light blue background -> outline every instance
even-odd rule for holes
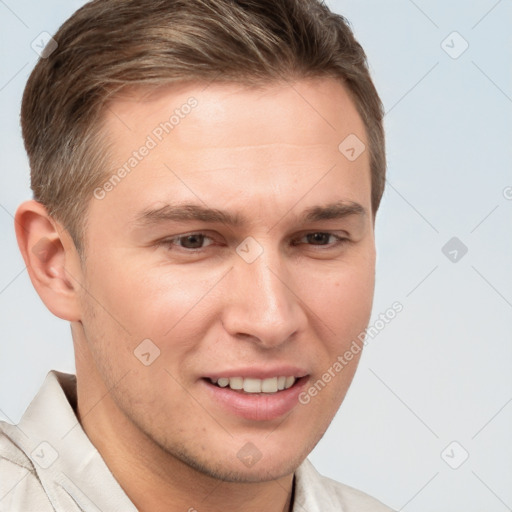
[[[310,456],[320,472],[370,493],[398,510],[424,512],[483,511],[500,512],[512,509],[512,200],[512,188],[512,120],[512,6],[510,0],[437,1],[387,0],[328,1],[332,9],[348,17],[368,56],[374,78],[386,108],[388,184],[377,220],[378,267],[374,319],[398,300],[405,309],[368,344],[349,394],[326,435]],[[53,33],[84,1],[0,0],[0,145],[0,231],[1,235],[0,278],[0,416],[17,422],[50,368],[74,372],[70,325],[50,315],[32,288],[15,240],[12,217],[20,201],[30,197],[28,165],[19,129],[19,109],[23,86],[38,57],[29,45],[43,31]],[[450,57],[440,44],[455,30],[470,46],[457,59]],[[468,247],[468,253],[454,264],[440,250],[455,235]],[[450,469],[440,454],[453,440],[461,446],[449,454],[456,458],[464,448],[470,458],[458,469]],[[444,44],[453,53],[462,49],[463,40],[451,35]]]

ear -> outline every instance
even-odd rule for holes
[[[82,269],[79,256],[73,241],[69,234],[59,223],[49,216],[45,207],[37,201],[30,200],[22,203],[18,208],[15,215],[15,228],[18,245],[26,265],[32,283],[43,302],[52,313],[58,317],[72,322],[81,320],[80,303],[80,296],[82,277]]]

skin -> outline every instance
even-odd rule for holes
[[[230,413],[209,398],[202,377],[220,369],[289,364],[307,371],[307,387],[316,382],[367,326],[373,300],[375,261],[374,225],[368,150],[350,162],[337,147],[351,133],[367,144],[364,126],[344,87],[337,80],[320,79],[270,84],[261,90],[234,84],[183,84],[152,91],[136,91],[115,100],[106,112],[103,129],[111,148],[112,173],[123,164],[154,129],[191,96],[199,103],[136,167],[101,200],[91,197],[85,239],[85,262],[81,262],[68,232],[35,201],[24,202],[15,214],[18,241],[36,290],[51,312],[71,323],[76,359],[79,422],[133,503],[142,511],[290,510],[293,473],[323,435],[344,398],[357,366],[359,353],[308,405],[296,404],[289,414],[271,420],[251,421]],[[142,211],[172,202],[191,202],[245,216],[247,223],[236,228],[219,222],[166,220],[153,226],[135,222]],[[360,204],[365,213],[305,223],[298,218],[308,208],[338,201]],[[146,367],[133,354],[143,339],[151,339],[161,355]],[[250,235],[264,251],[249,265],[234,250]],[[250,441],[263,456],[251,468],[242,464],[236,453]],[[193,232],[206,234],[201,253],[176,236]],[[340,245],[335,236],[311,235],[328,232],[347,239]]]

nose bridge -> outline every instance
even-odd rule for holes
[[[286,341],[295,332],[303,327],[304,316],[297,298],[293,292],[293,284],[289,279],[283,256],[277,248],[268,239],[266,243],[261,240],[257,242],[253,239],[249,241],[248,251],[244,254],[243,242],[237,251],[231,285],[233,301],[225,319],[225,326],[232,335],[249,335],[262,345],[269,346],[275,346]],[[244,256],[252,250],[260,252],[253,261]]]
[[[271,252],[267,250],[256,259],[246,271],[247,277],[252,288],[252,293],[258,310],[266,314],[276,313],[281,312],[283,315],[290,305],[290,291],[283,281],[281,264],[279,258],[269,254]]]

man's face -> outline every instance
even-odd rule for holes
[[[320,439],[343,400],[357,366],[359,354],[338,373],[332,367],[367,325],[373,299],[375,255],[368,151],[337,149],[348,135],[367,143],[363,124],[342,84],[326,78],[289,84],[276,84],[257,90],[231,84],[175,86],[150,95],[135,95],[114,101],[107,110],[105,130],[111,143],[111,183],[96,191],[90,203],[86,237],[82,330],[75,330],[75,342],[94,371],[82,376],[77,364],[79,386],[111,388],[109,413],[114,423],[123,417],[165,456],[176,457],[204,473],[228,480],[248,481],[265,480],[292,473]],[[319,392],[304,405],[297,399],[320,379]],[[331,368],[331,379],[321,377]]]

